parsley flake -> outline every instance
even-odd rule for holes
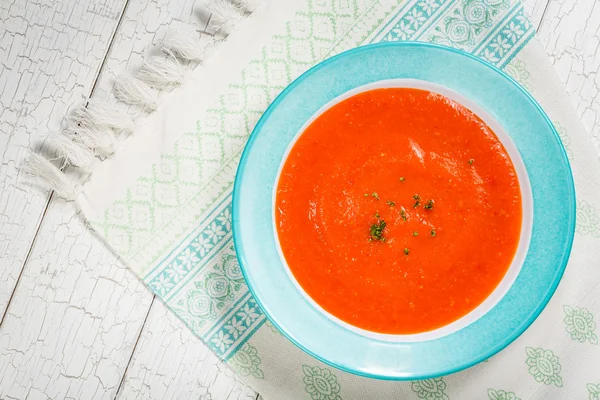
[[[369,241],[378,241],[385,242],[385,237],[383,236],[384,230],[386,226],[386,222],[383,220],[378,218],[377,222],[371,225],[370,230],[370,236]]]
[[[401,218],[404,220],[402,221],[407,221],[407,217],[405,209],[404,210],[403,206],[400,212]]]

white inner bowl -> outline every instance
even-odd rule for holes
[[[533,222],[533,203],[531,186],[527,172],[519,151],[508,134],[499,122],[485,110],[468,98],[442,85],[421,80],[411,79],[392,79],[374,82],[351,90],[337,97],[320,108],[302,127],[291,142],[282,158],[273,192],[272,202],[273,215],[272,219],[274,232],[276,238],[278,253],[289,277],[300,292],[309,303],[331,320],[347,329],[367,337],[378,340],[392,342],[417,342],[433,340],[456,332],[471,324],[491,310],[506,294],[516,279],[526,258],[531,237]],[[305,292],[292,273],[284,257],[279,241],[275,215],[277,188],[281,172],[291,150],[302,133],[323,113],[336,104],[362,92],[383,88],[411,88],[424,90],[442,95],[469,109],[485,122],[497,136],[506,150],[513,164],[519,180],[522,202],[522,223],[518,247],[511,264],[502,280],[491,294],[477,307],[456,321],[437,329],[415,334],[384,334],[362,329],[345,322],[326,311]]]

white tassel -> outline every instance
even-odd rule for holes
[[[37,153],[31,153],[25,162],[22,168],[22,171],[31,178],[44,187],[54,190],[58,195],[69,200],[73,200],[81,193],[82,187],[78,184],[74,184],[69,181],[66,175],[45,158]]]
[[[134,127],[134,123],[131,117],[127,115],[119,113],[112,109],[108,109],[96,101],[89,99],[87,102],[87,106],[83,105],[72,110],[71,113],[72,118],[78,121],[88,121],[89,124],[92,124],[99,128],[107,128],[119,132],[123,131],[128,132],[133,131]]]
[[[243,6],[244,10],[248,13],[251,13],[255,11],[266,1],[264,0],[237,0],[238,3]]]
[[[57,150],[60,156],[66,159],[68,164],[76,167],[87,168],[91,166],[96,160],[93,151],[85,145],[78,143],[63,135],[59,134],[53,134],[48,137],[48,144],[56,150]]]
[[[75,115],[71,114],[66,118],[67,126],[63,131],[63,134],[71,139],[83,144],[91,149],[95,149],[102,154],[112,154],[115,141],[114,131],[106,126],[99,126],[92,120],[88,118],[78,119]]]
[[[212,14],[209,25],[216,30],[224,33],[229,34],[233,28],[241,19],[243,15],[242,12],[241,7],[233,4],[227,0],[207,0],[206,7]]]
[[[205,59],[205,53],[206,47],[200,45],[200,39],[192,37],[195,32],[185,33],[172,31],[171,30],[163,41],[162,46],[165,51],[170,51],[185,60],[198,61]]]
[[[182,81],[184,74],[183,66],[171,51],[167,51],[167,56],[153,56],[143,65],[137,73],[136,76],[139,80],[154,88],[161,89],[177,85]]]
[[[143,82],[129,74],[123,74],[117,78],[114,90],[114,94],[119,100],[129,104],[134,104],[143,105],[153,111],[157,106],[156,102],[158,97],[158,92]]]

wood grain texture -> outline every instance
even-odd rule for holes
[[[600,150],[600,0],[550,0],[541,29],[538,36],[550,57],[561,80],[565,86],[573,103],[597,150]]]
[[[81,100],[81,95],[88,93],[95,79],[98,67],[103,57],[123,3],[119,1],[105,0],[84,1],[80,0],[61,0],[34,2],[24,0],[0,1],[0,150],[2,162],[0,166],[0,266],[0,317],[4,314],[5,309],[32,243],[35,233],[48,199],[48,193],[42,190],[36,190],[19,182],[18,169],[30,148],[37,148],[48,133],[59,129],[63,117],[72,103]]]
[[[541,25],[543,15],[549,0],[522,0],[523,5],[526,12],[535,27],[537,28]]]
[[[34,140],[41,142],[46,133],[59,129],[61,120],[70,105],[81,100],[81,94],[89,94],[98,70],[104,66],[93,97],[117,106],[111,93],[114,75],[140,65],[144,57],[153,51],[151,44],[164,36],[169,26],[195,18],[196,9],[193,2],[145,1],[130,0],[109,56],[103,60],[107,45],[125,3],[120,1],[92,4],[82,0],[56,1],[45,7],[18,0],[2,12],[2,23],[28,40],[2,44],[2,48],[17,59],[32,57],[31,49],[37,42],[53,51],[39,50],[38,63],[12,64],[2,70],[2,113],[2,130],[11,170],[2,169],[5,179],[16,188],[10,193],[2,192],[8,206],[4,206],[3,239],[4,258],[1,273],[7,276],[1,287],[6,304],[17,277],[22,274],[0,330],[0,398],[95,398],[115,398],[118,388],[123,388],[121,398],[135,397],[135,388],[122,380],[152,303],[153,296],[145,287],[86,226],[72,203],[53,199],[40,226],[25,267],[21,269],[34,237],[47,194],[27,185],[16,186],[17,167]],[[167,348],[169,358],[155,367],[148,380],[137,380],[157,398],[163,398],[164,384],[193,393],[215,394],[212,399],[227,398],[233,400],[255,397],[254,393],[239,383],[199,341],[185,330],[185,351],[174,353]],[[181,354],[198,356],[188,360],[189,370],[200,373],[195,379],[180,372]],[[13,90],[5,82],[30,75],[43,76],[46,80],[28,80]],[[26,204],[39,197],[34,206],[19,212],[15,205]],[[168,331],[160,337],[169,344],[172,331]],[[106,35],[103,43],[95,36],[98,29]],[[87,12],[110,20],[97,22]],[[38,109],[50,112],[32,119]],[[23,247],[16,253],[12,245],[13,240]],[[150,319],[156,327],[163,327],[163,322]],[[171,325],[174,331],[187,329],[182,326]],[[4,260],[12,266],[8,274]],[[20,123],[27,127],[23,130],[16,130]],[[41,39],[46,31],[49,43]],[[39,91],[31,91],[30,82]],[[25,22],[25,28],[15,24]],[[18,238],[17,229],[23,232]],[[31,30],[30,25],[40,29]]]
[[[0,332],[0,398],[87,398],[100,399],[114,397],[153,297],[138,279],[127,269],[118,263],[116,257],[88,228],[75,213],[73,204],[58,200],[52,202],[39,232],[30,258],[24,270]]]

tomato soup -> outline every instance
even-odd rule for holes
[[[419,89],[391,88],[363,92],[338,103],[324,112],[299,136],[283,165],[276,192],[276,228],[283,255],[296,280],[309,296],[330,314],[354,326],[374,332],[392,334],[411,334],[434,330],[463,317],[483,302],[496,288],[509,268],[519,244],[522,215],[521,193],[517,173],[503,145],[491,129],[471,111],[443,96]]]

